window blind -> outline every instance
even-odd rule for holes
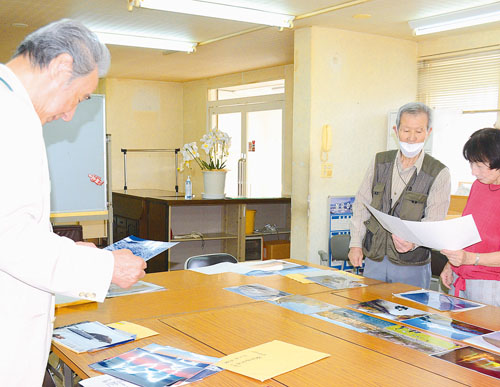
[[[435,108],[441,109],[450,108],[457,108],[463,110],[482,110],[498,108],[498,96],[500,80],[500,50],[483,52],[444,58],[425,59],[418,62],[418,77],[417,100]]]

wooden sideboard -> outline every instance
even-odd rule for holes
[[[148,272],[154,272],[183,269],[185,260],[190,256],[218,252],[232,253],[240,262],[245,260],[246,237],[262,238],[262,240],[283,239],[289,240],[291,217],[291,198],[241,198],[212,200],[202,199],[185,200],[184,196],[171,191],[157,190],[121,190],[113,192],[114,223],[113,228],[115,242],[131,234],[145,239],[178,242],[172,249],[148,261]],[[245,234],[246,209],[256,210],[255,219],[255,229],[261,230],[267,223],[276,227],[276,231]]]

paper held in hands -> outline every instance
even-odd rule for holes
[[[439,250],[445,249],[450,250],[459,250],[481,241],[481,238],[474,221],[472,215],[441,221],[420,222],[403,220],[399,218],[386,214],[374,208],[368,204],[364,203],[366,207],[386,230],[405,240],[416,244],[422,246]]]
[[[159,241],[147,240],[131,235],[104,248],[104,250],[114,251],[120,249],[129,249],[133,254],[142,258],[146,261],[152,258],[179,243],[177,242],[165,242]]]

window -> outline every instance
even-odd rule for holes
[[[449,167],[452,178],[452,194],[456,192],[460,182],[471,182],[475,179],[471,174],[468,162],[462,157],[462,147],[473,132],[484,127],[493,127],[497,121],[500,77],[500,50],[495,50],[454,56],[430,58],[419,61],[418,66],[418,100],[427,104],[435,109],[435,114],[432,149],[432,154]]]
[[[209,123],[210,127],[217,127],[231,136],[231,145],[227,164],[226,193],[230,198],[238,195],[238,161],[244,154],[246,158],[246,175],[247,197],[280,197],[282,190],[282,159],[284,111],[284,80],[272,81],[210,90],[208,107]]]

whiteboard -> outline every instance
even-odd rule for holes
[[[106,140],[105,113],[105,99],[103,95],[92,95],[90,99],[81,102],[77,108],[72,121],[66,122],[60,119],[46,124],[43,128],[43,133],[45,141],[51,182],[51,214],[56,214],[107,211]]]

